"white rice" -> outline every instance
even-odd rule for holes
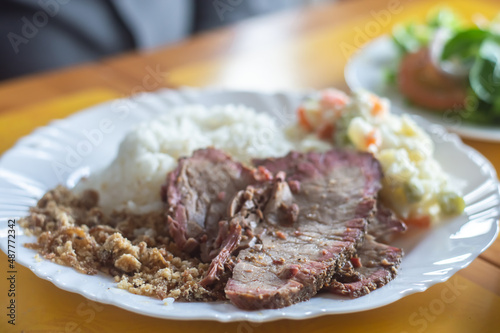
[[[176,107],[160,118],[140,124],[126,136],[119,149],[118,156],[108,167],[77,184],[76,192],[92,187],[100,192],[100,204],[105,210],[126,209],[139,214],[161,209],[162,205],[160,194],[160,189],[166,178],[166,174],[176,167],[178,158],[191,155],[194,150],[211,146],[223,150],[242,163],[249,163],[252,158],[282,156],[293,149],[300,149],[295,142],[287,138],[284,132],[269,115],[261,113],[244,106],[216,106],[209,109],[200,105]],[[324,143],[319,143],[316,149],[327,148]],[[311,141],[305,149],[311,149]]]

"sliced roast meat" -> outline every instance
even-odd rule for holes
[[[264,219],[253,232],[259,236],[260,243],[239,253],[232,277],[228,282],[225,289],[226,295],[236,306],[245,309],[277,308],[287,306],[310,298],[329,282],[338,268],[343,266],[354,254],[365,233],[367,221],[375,210],[375,196],[380,188],[381,170],[377,161],[369,154],[343,150],[332,150],[325,153],[301,153],[293,152],[282,158],[259,160],[255,161],[256,166],[263,166],[274,174],[283,171],[287,174],[286,182],[281,176],[274,182],[271,196],[264,210]]]
[[[267,308],[281,308],[311,298],[330,280],[335,271],[337,266],[341,265],[355,253],[356,245],[362,239],[365,222],[362,218],[347,222],[344,228],[336,228],[337,232],[331,232],[320,241],[313,241],[314,236],[320,238],[320,233],[312,232],[302,235],[293,231],[274,228],[263,229],[260,237],[261,243],[240,252],[232,275],[225,288],[226,296],[238,307],[251,310]]]
[[[214,250],[213,244],[219,234],[219,222],[223,220],[228,221],[228,208],[236,195],[250,185],[254,185],[267,180],[268,172],[262,169],[255,170],[247,168],[240,163],[234,161],[222,151],[210,148],[195,151],[191,157],[180,159],[177,168],[168,174],[166,184],[162,189],[163,200],[167,203],[169,231],[177,246],[186,253],[194,253],[201,248],[201,259],[206,262],[210,261],[219,252]]]
[[[332,281],[327,285],[325,289],[338,294],[349,296],[353,298],[359,297],[367,294],[376,289],[381,287],[389,282],[395,277],[404,252],[400,249],[376,242],[374,236],[366,235],[364,242],[357,250],[356,256],[352,258],[342,269],[337,271],[334,276]]]
[[[402,221],[389,209],[378,201],[376,213],[369,220],[367,231],[368,234],[362,244],[357,248],[355,256],[342,267],[337,270],[331,283],[325,289],[329,290],[335,293],[352,297],[357,297],[362,296],[384,285],[394,278],[402,258],[403,254],[403,250],[378,243],[379,242],[387,243],[396,235],[405,232],[407,228],[406,224]]]
[[[209,254],[213,258],[207,273],[200,284],[205,287],[209,286],[216,282],[225,270],[225,266],[231,256],[234,252],[254,246],[258,240],[254,232],[263,216],[261,209],[262,203],[266,201],[270,191],[266,185],[262,184],[257,188],[248,185],[247,189],[238,192],[229,205],[228,216],[229,221],[219,221],[219,232],[213,244],[213,249]]]
[[[369,153],[365,153],[349,150],[339,149],[335,149],[324,153],[311,152],[307,153],[303,153],[292,151],[287,156],[280,158],[257,159],[253,160],[254,165],[264,168],[274,174],[276,174],[281,171],[287,175],[287,180],[292,191],[301,189],[300,181],[314,177],[323,177],[333,169],[338,166],[353,166],[353,170],[345,169],[340,173],[336,174],[337,178],[348,177],[352,177],[359,174],[361,169],[363,174],[362,177],[360,186],[363,196],[374,198],[381,188],[380,180],[382,176],[381,168],[377,160]],[[339,179],[334,178],[330,178],[331,183],[339,181]],[[349,185],[345,188],[349,192]],[[327,186],[332,184],[325,184]]]
[[[380,188],[381,171],[378,162],[369,154],[343,150],[333,150],[323,154],[292,152],[284,158],[255,160],[256,169],[248,169],[216,149],[197,150],[192,157],[180,160],[178,168],[168,175],[162,194],[167,203],[169,230],[177,245],[186,252],[192,253],[200,248],[202,261],[211,262],[208,272],[200,284],[205,287],[212,286],[228,267],[233,273],[225,288],[226,296],[238,307],[246,309],[277,308],[287,306],[308,299],[324,287],[333,292],[358,298],[394,278],[403,251],[376,242],[396,233],[404,231],[406,227],[390,210],[377,203],[376,196]],[[373,235],[364,240],[367,231]],[[238,255],[236,264],[231,260]]]
[[[199,284],[205,287],[212,284],[217,281],[219,276],[224,272],[224,267],[226,263],[235,249],[239,246],[241,239],[241,224],[236,218],[226,224],[230,227],[228,228],[221,227],[221,230],[225,229],[224,235],[220,249],[219,253],[217,255],[212,261],[208,271],[204,278]],[[221,223],[225,223],[225,221],[221,221]]]
[[[367,232],[371,235],[375,237],[375,240],[385,243],[389,242],[395,235],[400,234],[406,231],[407,227],[405,223],[401,220],[388,208],[379,202],[377,205],[377,210],[374,216],[370,221]]]
[[[275,225],[282,224],[286,226],[292,226],[298,217],[299,208],[297,204],[293,202],[293,196],[289,186],[285,181],[286,175],[285,173],[280,171],[277,174],[274,182],[270,190],[269,196],[266,199],[265,208],[263,214],[268,222]]]

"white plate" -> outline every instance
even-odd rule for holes
[[[418,115],[436,124],[439,124],[445,127],[450,131],[454,132],[464,137],[488,141],[500,142],[500,126],[486,126],[476,125],[465,122],[467,114],[448,111],[442,113],[432,112],[414,105],[410,105],[396,87],[387,84],[386,79],[387,69],[394,65],[397,60],[397,50],[389,36],[383,36],[372,41],[359,50],[349,61],[345,69],[345,79],[347,84],[352,91],[360,88],[372,91],[380,95],[388,97],[391,100],[393,112],[400,113],[406,112]]]
[[[45,260],[38,262],[34,259],[35,251],[22,247],[23,243],[35,241],[34,237],[28,237],[18,230],[17,245],[17,262],[28,267],[39,277],[50,281],[60,288],[80,294],[94,301],[111,304],[135,312],[155,317],[172,319],[229,321],[244,320],[260,322],[284,318],[297,319],[309,318],[326,314],[337,314],[361,311],[376,308],[393,302],[410,294],[423,291],[435,284],[446,280],[457,271],[465,267],[494,241],[497,236],[500,201],[499,186],[493,167],[483,156],[463,144],[457,136],[446,132],[442,127],[418,120],[431,134],[436,144],[436,155],[446,171],[467,182],[465,189],[467,207],[463,215],[445,222],[437,228],[405,237],[394,244],[404,248],[406,255],[403,260],[399,274],[394,281],[364,297],[354,300],[326,294],[318,295],[311,300],[279,310],[243,311],[226,302],[208,303],[184,303],[178,302],[168,305],[157,299],[132,294],[117,288],[111,277],[103,275],[88,276],[77,272],[71,268],[58,265]],[[303,95],[299,93],[287,93],[267,94],[262,93],[207,90],[182,90],[160,92],[98,105],[36,130],[30,135],[23,138],[0,158],[0,244],[3,251],[7,249],[7,219],[23,216],[47,190],[61,183],[71,187],[82,174],[93,172],[111,161],[124,134],[138,122],[168,112],[168,106],[197,102],[206,105],[233,103],[242,103],[263,112],[268,112],[280,120],[289,119]],[[112,124],[112,131],[104,134],[101,141],[96,133],[92,144],[83,133],[98,129],[105,118]],[[88,152],[75,157],[72,151],[85,151],[86,147]]]

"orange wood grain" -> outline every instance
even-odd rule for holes
[[[130,95],[133,87],[137,85],[136,80],[132,79],[118,71],[115,71],[104,65],[97,64],[86,64],[75,67],[67,68],[51,72],[43,73],[4,81],[0,81],[0,114],[27,106],[45,102],[55,98],[69,94],[77,93],[88,90],[105,89],[113,91],[121,96]]]
[[[495,266],[500,268],[500,235],[493,244],[485,251],[480,255],[480,258],[489,263]],[[500,287],[500,280],[496,282]]]
[[[484,288],[500,296],[500,268],[495,263],[491,263],[485,260],[478,258],[471,263],[467,268],[457,272],[462,276],[480,285]],[[498,239],[497,242],[498,245]]]
[[[110,88],[92,88],[94,89],[80,90],[78,92],[65,94],[65,98],[54,99],[50,99],[50,94],[41,96],[42,101],[30,106],[23,106],[16,108],[12,108],[0,115],[1,122],[0,123],[0,153],[11,147],[20,137],[28,134],[38,127],[46,125],[52,120],[65,118],[73,113],[102,102],[121,97],[121,94]]]

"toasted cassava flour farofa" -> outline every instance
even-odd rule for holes
[[[118,287],[133,293],[161,298],[172,297],[179,300],[196,301],[218,300],[224,297],[221,290],[207,290],[198,284],[209,266],[195,258],[188,258],[179,251],[168,236],[164,214],[160,211],[139,215],[123,211],[106,214],[98,206],[98,193],[90,189],[77,196],[64,187],[58,187],[45,194],[35,207],[31,208],[30,215],[21,221],[21,225],[31,231],[38,239],[37,243],[26,245],[40,252],[45,258],[56,263],[72,267],[84,274],[95,274],[100,270],[113,276],[118,283]]]

